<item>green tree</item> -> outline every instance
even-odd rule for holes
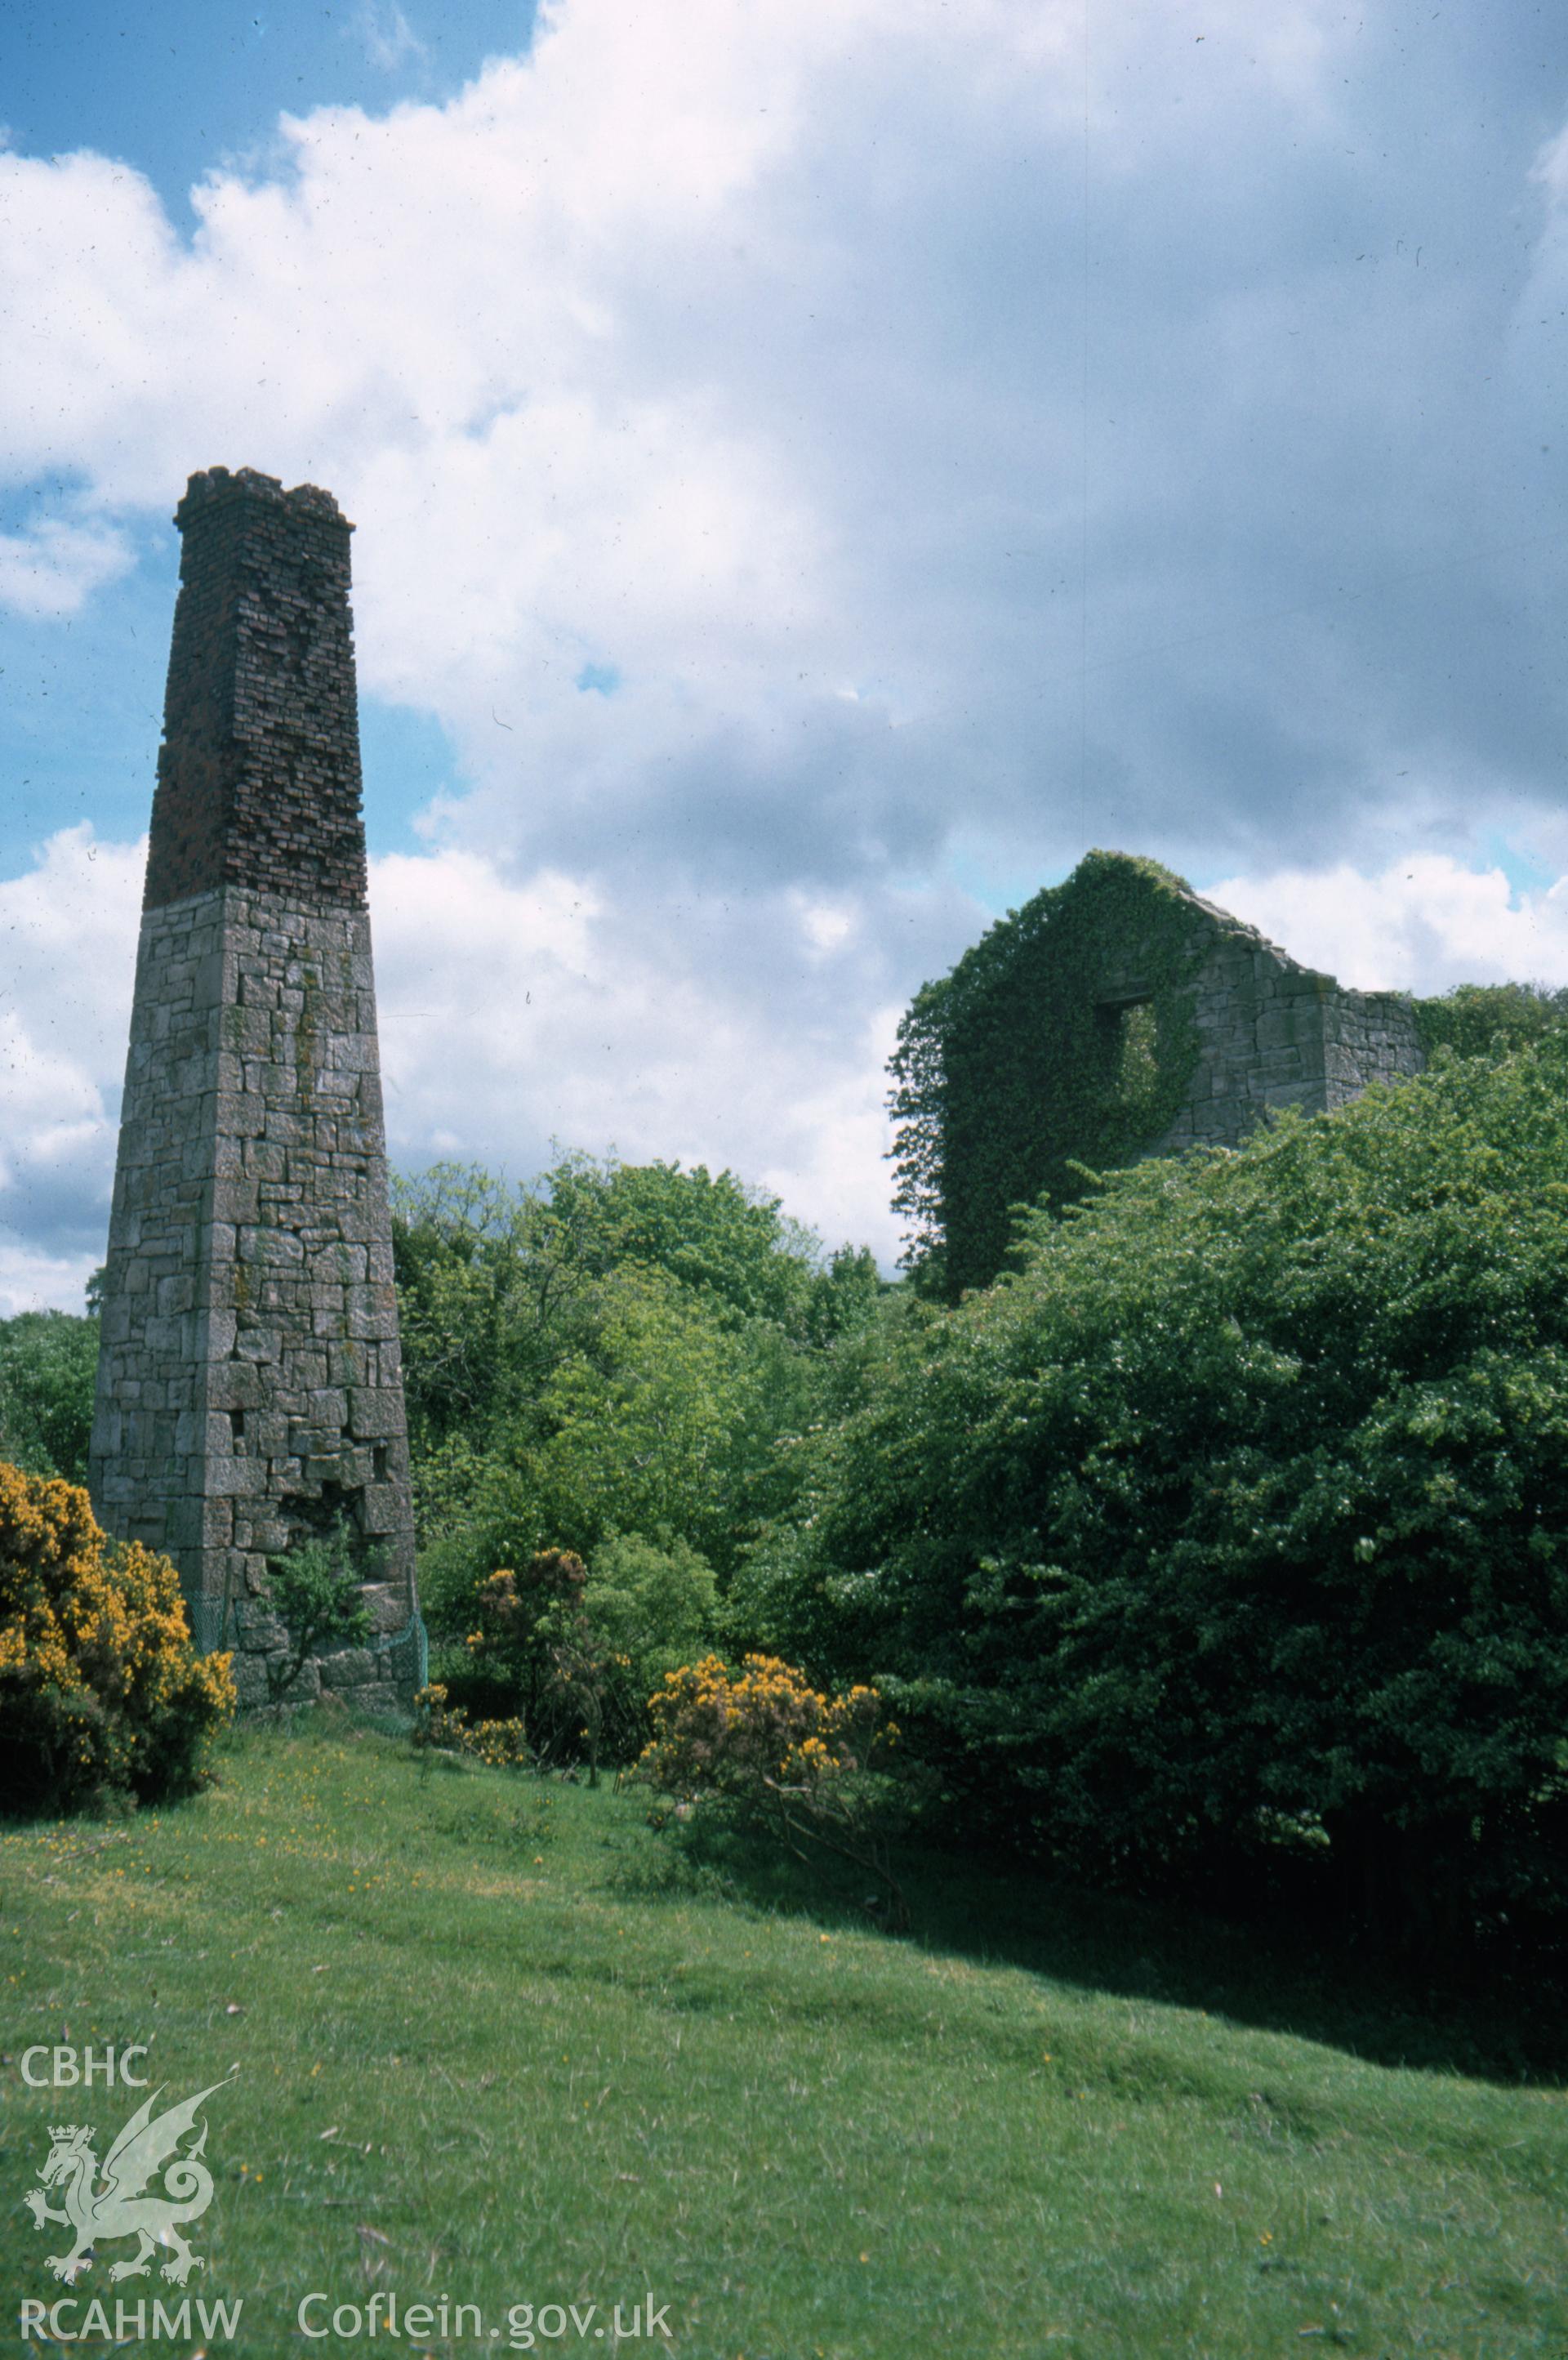
[[[539,1190],[513,1187],[480,1169],[439,1165],[415,1179],[393,1177],[394,1245],[411,1451],[418,1465],[457,1444],[460,1462],[507,1430],[528,1405],[573,1331],[573,1317],[585,1280],[547,1224],[547,1209]]]
[[[724,1321],[704,1302],[657,1270],[631,1265],[603,1281],[593,1338],[558,1364],[540,1398],[550,1430],[532,1456],[543,1509],[551,1529],[588,1550],[612,1531],[670,1530],[713,1557],[728,1557],[745,1513],[748,1459],[765,1454],[771,1439],[766,1342]]]
[[[544,1176],[549,1196],[542,1225],[556,1251],[586,1276],[599,1279],[628,1265],[659,1269],[724,1318],[770,1320],[792,1336],[804,1334],[820,1249],[813,1234],[784,1215],[779,1199],[751,1188],[726,1170],[713,1177],[702,1164],[689,1170],[663,1162],[635,1165],[577,1155],[561,1160]]]
[[[562,1158],[535,1183],[515,1188],[480,1170],[444,1165],[394,1185],[394,1238],[412,1448],[417,1462],[432,1461],[454,1443],[465,1473],[467,1454],[539,1419],[539,1399],[560,1362],[588,1346],[603,1313],[605,1282],[628,1268],[658,1272],[719,1324],[732,1328],[764,1323],[794,1342],[822,1341],[855,1320],[868,1282],[862,1263],[849,1249],[824,1266],[816,1238],[783,1215],[777,1200],[750,1190],[732,1175],[663,1164],[636,1166],[575,1155]]]
[[[711,1644],[716,1626],[718,1601],[713,1572],[701,1555],[679,1537],[650,1538],[641,1535],[613,1535],[598,1546],[589,1562],[585,1609],[609,1651],[625,1661],[630,1688],[642,1705],[669,1671],[697,1659]]]
[[[86,1482],[89,1442],[93,1422],[98,1345],[98,1320],[52,1310],[20,1314],[0,1322],[0,1457],[34,1474],[58,1476],[77,1485]]]
[[[528,1188],[511,1188],[482,1173],[442,1167],[397,1188],[395,1229],[423,1593],[431,1629],[451,1641],[466,1635],[477,1590],[489,1573],[552,1548],[590,1556],[614,1535],[659,1535],[693,1548],[726,1579],[742,1542],[788,1502],[796,1462],[788,1442],[835,1399],[858,1338],[879,1318],[886,1290],[869,1251],[846,1248],[824,1259],[815,1239],[732,1175],[568,1156]]]
[[[1513,982],[1488,986],[1459,985],[1443,996],[1417,1000],[1413,1002],[1421,1043],[1429,1058],[1443,1046],[1462,1054],[1486,1054],[1499,1039],[1509,1047],[1519,1047],[1568,1021],[1568,989]]]
[[[881,1276],[871,1249],[844,1246],[834,1251],[824,1266],[813,1273],[806,1308],[805,1329],[808,1341],[820,1348],[829,1348],[862,1331],[876,1319],[891,1290]]]
[[[637,1757],[651,1735],[650,1702],[669,1674],[698,1660],[710,1646],[717,1625],[718,1603],[713,1572],[702,1557],[677,1536],[615,1535],[600,1544],[590,1562],[584,1599],[585,1614],[604,1668],[602,1725],[606,1750],[623,1764]]]
[[[1561,1889],[1568,1857],[1563,1762],[1568,1674],[1568,1034],[1552,1031],[1513,1056],[1442,1057],[1425,1077],[1310,1121],[1282,1120],[1237,1153],[1214,1152],[1118,1173],[1066,1217],[1029,1216],[1018,1270],[950,1315],[923,1309],[891,1331],[861,1409],[811,1444],[798,1510],[768,1533],[733,1593],[764,1625],[757,1636],[825,1676],[891,1676],[900,1718],[996,1830],[1105,1874],[1174,1879],[1222,1873],[1311,1837],[1371,1916],[1412,1938]]]

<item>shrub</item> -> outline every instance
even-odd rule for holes
[[[604,1750],[613,1759],[629,1762],[643,1749],[651,1732],[648,1699],[668,1673],[702,1655],[713,1640],[718,1612],[713,1571],[700,1554],[679,1537],[654,1541],[637,1535],[613,1536],[592,1553],[583,1607],[605,1661]]]
[[[435,1682],[419,1691],[414,1699],[415,1720],[411,1741],[416,1748],[470,1754],[490,1767],[525,1767],[531,1759],[522,1719],[485,1720],[470,1728],[464,1709],[450,1703],[446,1686]]]
[[[1421,1043],[1430,1059],[1443,1046],[1462,1055],[1486,1054],[1500,1039],[1509,1048],[1516,1048],[1568,1022],[1568,990],[1513,982],[1487,986],[1460,985],[1440,997],[1416,1000],[1413,1004]]]
[[[112,1545],[95,1524],[85,1491],[0,1464],[0,1797],[11,1810],[58,1812],[114,1798],[161,1799],[202,1783],[211,1737],[234,1710],[234,1693],[228,1655],[196,1655],[174,1566],[138,1544]]]
[[[507,1679],[522,1702],[525,1717],[543,1758],[574,1753],[580,1743],[588,1758],[591,1783],[595,1783],[604,1721],[608,1653],[591,1626],[583,1606],[588,1570],[572,1550],[537,1551],[520,1572],[501,1568],[482,1586],[477,1601],[477,1627],[467,1639],[471,1658],[481,1672]]]
[[[356,1644],[371,1635],[371,1619],[359,1590],[367,1572],[364,1543],[341,1515],[326,1532],[297,1543],[267,1562],[268,1590],[273,1609],[287,1633],[289,1644],[283,1654],[266,1662],[269,1701],[280,1705],[297,1683],[307,1661],[324,1645]]]
[[[800,1671],[775,1657],[752,1654],[735,1674],[714,1655],[669,1674],[649,1704],[656,1733],[638,1760],[637,1775],[683,1803],[714,1803],[742,1821],[764,1827],[809,1863],[819,1846],[877,1876],[902,1920],[903,1903],[887,1864],[880,1823],[887,1817],[887,1785],[874,1771],[897,1736],[876,1689],[862,1685],[835,1697],[813,1688]]]
[[[862,1685],[835,1699],[811,1688],[800,1672],[774,1657],[748,1654],[737,1676],[715,1655],[670,1673],[649,1704],[656,1732],[638,1762],[642,1775],[663,1790],[689,1799],[706,1793],[747,1797],[781,1791],[809,1794],[864,1766],[877,1737],[882,1704],[875,1689]]]
[[[1017,1272],[953,1313],[908,1322],[861,1411],[820,1442],[798,1524],[773,1535],[752,1588],[779,1644],[844,1675],[877,1675],[916,1741],[961,1797],[965,1824],[1049,1851],[1083,1874],[1190,1889],[1196,1875],[1250,1890],[1281,1825],[1322,1830],[1323,1873],[1391,1941],[1431,1946],[1520,1909],[1563,1911],[1568,1786],[1568,1032],[1553,1030],[1514,1055],[1443,1056],[1426,1076],[1309,1121],[1285,1120],[1235,1153],[1200,1153],[1118,1174],[1068,1218],[1029,1218]]]
[[[536,1551],[519,1571],[502,1568],[481,1585],[469,1608],[476,1626],[468,1633],[466,1673],[450,1683],[474,1708],[505,1695],[517,1699],[545,1759],[583,1753],[593,1775],[601,1758],[625,1763],[634,1759],[650,1736],[648,1698],[668,1672],[691,1659],[711,1641],[717,1612],[714,1576],[704,1559],[684,1541],[667,1536],[658,1543],[636,1535],[613,1536],[594,1550],[591,1568],[569,1549]]]

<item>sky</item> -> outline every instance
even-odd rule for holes
[[[562,1147],[729,1167],[822,1233],[895,1258],[883,1072],[902,1009],[996,919],[1100,846],[1155,856],[1304,960],[1356,986],[1439,991],[1465,979],[1568,982],[1568,16],[1519,0],[1482,10],[1271,0],[684,0],[677,11],[601,1],[171,1],[139,13],[85,1],[0,10],[0,1309],[75,1307],[103,1248],[178,549],[170,515],[190,473],[217,464],[328,486],[354,521],[354,600],[389,1153],[407,1171],[453,1157],[527,1178]]]

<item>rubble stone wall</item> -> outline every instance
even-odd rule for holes
[[[1338,985],[1332,977],[1302,967],[1252,928],[1194,895],[1189,895],[1196,972],[1191,990],[1199,1048],[1183,1103],[1169,1128],[1144,1152],[1161,1156],[1194,1144],[1239,1145],[1268,1109],[1295,1107],[1307,1113],[1325,1111],[1356,1096],[1372,1082],[1390,1082],[1420,1073],[1424,1065],[1412,1004],[1398,994],[1362,993]]]

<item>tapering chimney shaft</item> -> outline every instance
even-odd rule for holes
[[[178,511],[182,559],[154,806],[104,1293],[90,1484],[105,1528],[168,1551],[179,1565],[201,1644],[237,1646],[242,1699],[259,1700],[283,1638],[267,1597],[266,1558],[341,1518],[356,1536],[378,1636],[369,1646],[323,1657],[307,1677],[370,1699],[413,1680],[419,1624],[368,916],[349,588],[349,526],[327,492],[216,468],[193,476]]]

